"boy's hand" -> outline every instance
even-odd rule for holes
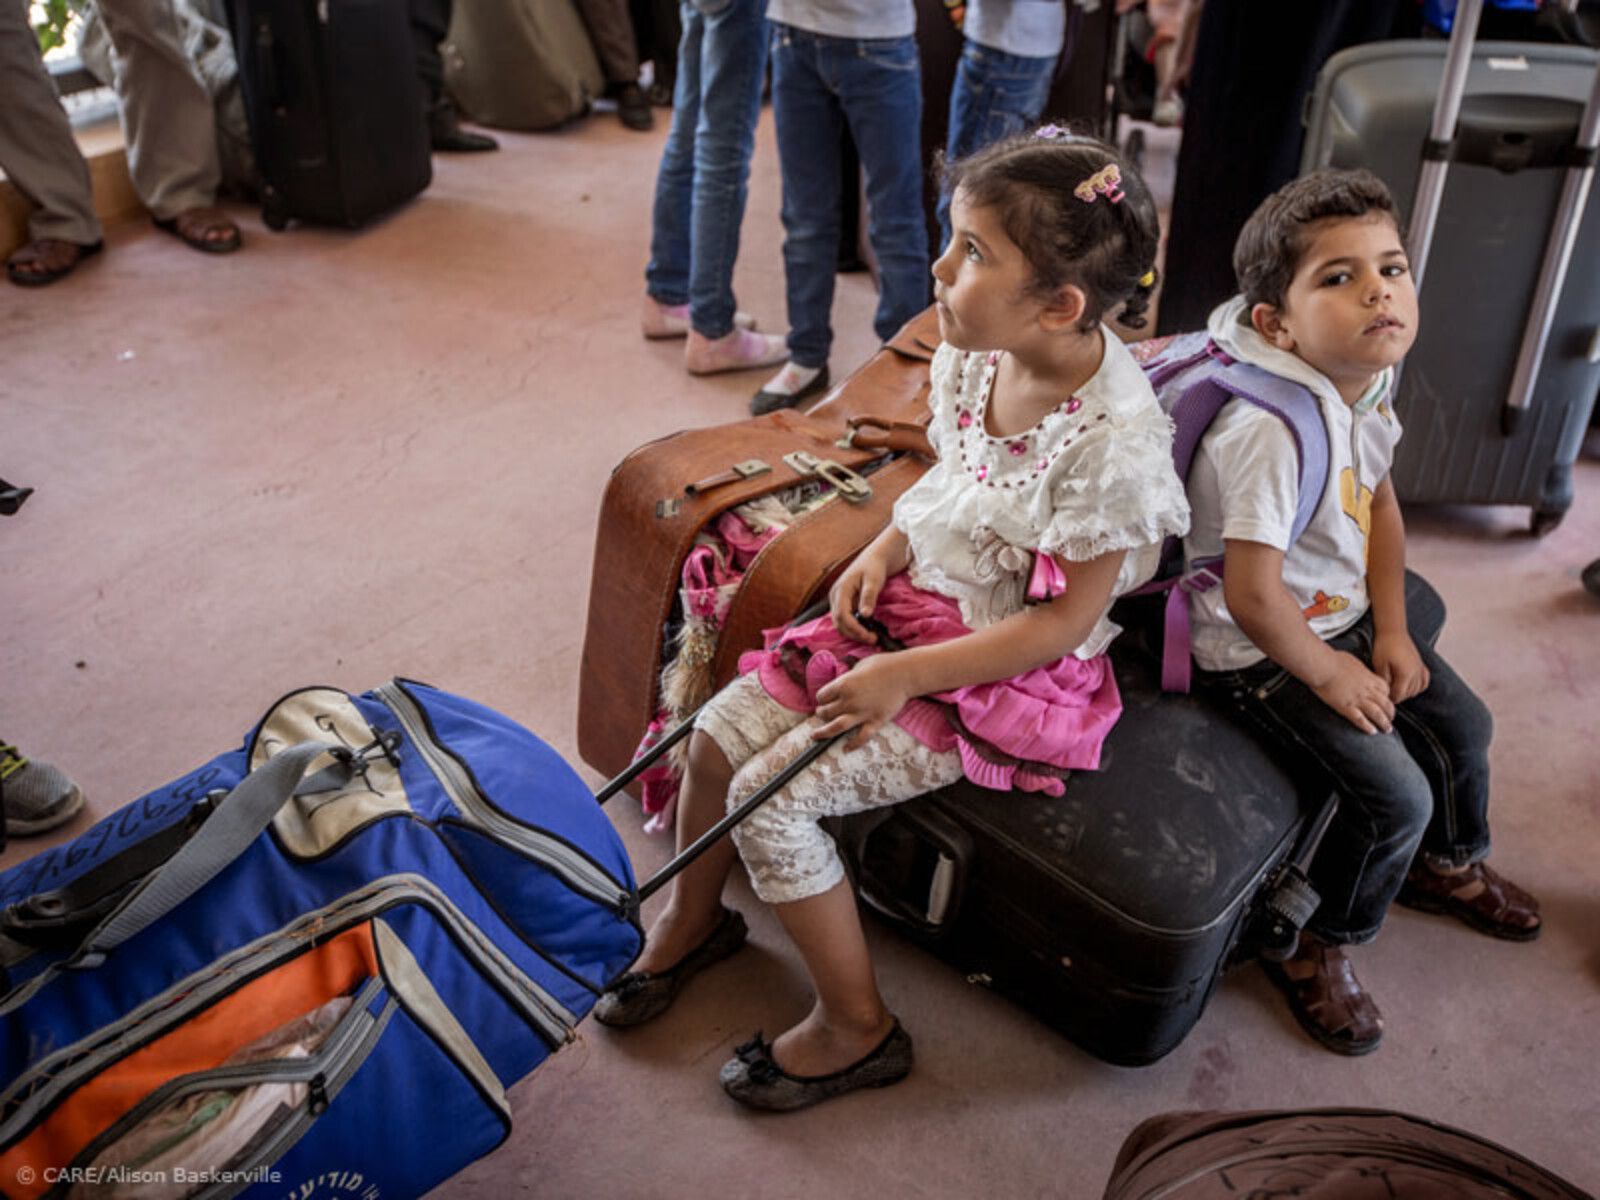
[[[831,588],[829,597],[830,611],[835,628],[851,639],[862,643],[876,644],[876,635],[862,625],[854,614],[871,615],[886,579],[884,564],[869,550],[858,555]]]
[[[818,704],[816,714],[824,723],[813,731],[813,739],[824,740],[857,726],[857,731],[847,744],[847,749],[857,750],[888,721],[894,717],[912,696],[905,683],[905,676],[892,656],[879,655],[864,660],[844,675],[823,686],[817,693]]]
[[[1422,693],[1430,685],[1430,674],[1413,641],[1407,633],[1396,632],[1376,635],[1372,655],[1373,671],[1388,684],[1390,699],[1397,704]]]
[[[1329,707],[1366,733],[1391,732],[1395,705],[1389,695],[1390,688],[1386,680],[1367,668],[1360,659],[1343,650],[1335,653],[1335,667],[1332,675],[1320,685],[1311,685],[1314,692]]]

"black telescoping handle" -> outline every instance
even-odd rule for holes
[[[838,741],[854,730],[847,730],[825,740],[815,741],[751,796],[719,821],[658,871],[638,889],[638,896],[641,903],[690,865],[716,842],[741,822]]]
[[[827,739],[815,741],[762,786],[759,790],[720,820],[658,871],[637,890],[640,904],[666,884],[842,738],[853,732],[853,727]],[[664,738],[597,793],[597,801],[603,804],[662,756],[670,747],[691,733],[698,709],[667,734]],[[892,651],[904,648],[880,623],[858,615],[858,619],[876,634],[884,650]],[[829,609],[826,596],[812,605],[792,621],[791,625],[801,624],[819,617]]]
[[[702,704],[645,753],[637,758],[622,772],[602,787],[596,794],[596,801],[602,805],[653,765],[669,750],[692,732],[695,721],[704,704]],[[806,609],[789,624],[796,625],[812,620],[828,611],[829,600],[825,597]]]

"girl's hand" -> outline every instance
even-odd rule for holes
[[[1336,651],[1333,673],[1319,685],[1308,685],[1324,703],[1365,733],[1391,732],[1394,712],[1387,681],[1367,668],[1361,660],[1348,652]]]
[[[1397,704],[1422,693],[1430,684],[1430,674],[1413,641],[1406,632],[1380,633],[1375,637],[1372,658],[1374,673],[1388,684],[1390,700]]]
[[[885,582],[887,574],[884,564],[870,549],[857,556],[832,587],[829,598],[831,616],[836,629],[853,640],[874,645],[878,639],[856,619],[856,612],[870,616]]]
[[[844,675],[823,686],[817,693],[818,704],[816,715],[824,723],[813,731],[813,739],[823,740],[856,727],[856,734],[847,742],[847,749],[857,750],[888,721],[892,719],[913,695],[906,685],[906,676],[892,655],[878,655],[862,661]]]

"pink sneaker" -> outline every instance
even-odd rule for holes
[[[689,374],[700,375],[765,367],[784,362],[788,357],[786,338],[779,335],[762,334],[738,328],[721,338],[709,339],[691,329],[685,350],[685,364]]]
[[[690,331],[689,305],[663,305],[647,294],[642,298],[641,315],[641,330],[645,338],[653,340],[672,339],[686,336]],[[752,330],[756,328],[757,321],[751,314],[740,311],[734,314],[734,328]]]

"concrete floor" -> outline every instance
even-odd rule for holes
[[[653,173],[665,129],[641,136],[599,116],[566,133],[503,136],[500,154],[441,160],[426,196],[361,234],[301,229],[273,236],[246,210],[244,253],[208,259],[138,221],[111,227],[107,252],[65,283],[35,293],[0,286],[0,475],[39,490],[18,517],[0,520],[0,732],[78,777],[100,816],[235,742],[279,693],[315,682],[363,689],[400,673],[470,695],[516,716],[575,760],[575,691],[598,499],[610,467],[635,445],[674,430],[737,419],[760,375],[687,378],[675,344],[640,341],[636,321]],[[1600,553],[1600,461],[1578,464],[1578,504],[1558,531],[1534,542],[1521,509],[1453,509],[1411,513],[1411,559],[1452,605],[1443,649],[1496,712],[1496,863],[1543,896],[1548,928],[1531,946],[1494,942],[1446,921],[1400,910],[1356,963],[1386,1012],[1388,1037],[1375,1056],[1346,1061],[1311,1044],[1255,968],[1230,974],[1190,1039],[1160,1063],[1137,1071],[1106,1066],[881,928],[869,926],[884,992],[918,1041],[918,1069],[906,1084],[779,1119],[742,1112],[716,1086],[716,1066],[757,1027],[776,1034],[807,1008],[806,978],[772,918],[737,884],[733,898],[752,919],[753,947],[699,982],[667,1018],[623,1036],[586,1022],[581,1039],[512,1091],[517,1126],[512,1141],[438,1190],[439,1197],[874,1196],[1096,1197],[1122,1138],[1142,1117],[1168,1109],[1348,1104],[1403,1108],[1501,1140],[1588,1188],[1600,1188],[1600,887],[1600,796],[1593,747],[1600,725],[1600,604],[1580,589],[1578,569]],[[737,282],[741,304],[774,330],[783,326],[777,167],[769,120],[761,129]],[[833,371],[841,376],[872,351],[870,281],[840,278]],[[621,800],[609,809],[643,873],[669,854]],[[5,866],[40,848],[37,840],[8,848]]]

